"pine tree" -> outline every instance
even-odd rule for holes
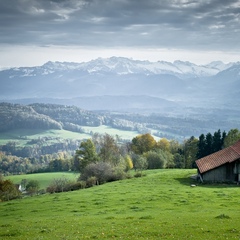
[[[197,158],[199,159],[205,156],[206,156],[205,153],[206,145],[206,141],[205,136],[206,135],[202,134],[199,136],[198,147]]]

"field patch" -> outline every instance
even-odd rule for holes
[[[76,181],[76,180],[79,176],[80,175],[75,173],[69,172],[53,172],[51,173],[41,173],[31,174],[15,175],[7,177],[6,178],[11,180],[16,184],[20,184],[22,180],[22,179],[26,179],[28,181],[32,180],[36,180],[38,181],[40,185],[40,189],[44,189],[49,186],[50,183],[55,179],[64,178],[68,179],[72,181]]]
[[[138,133],[134,131],[128,131],[115,129],[104,125],[102,125],[98,127],[86,127],[82,126],[82,130],[83,129],[85,133],[80,133],[64,130],[56,130],[52,129],[52,130],[29,129],[20,129],[8,131],[1,133],[0,138],[0,145],[3,145],[10,141],[15,141],[20,146],[26,146],[29,142],[30,140],[42,138],[51,138],[52,143],[53,142],[57,142],[61,139],[65,139],[82,140],[90,138],[95,133],[103,134],[107,133],[113,136],[117,135],[123,139],[131,140],[131,139],[135,137]]]

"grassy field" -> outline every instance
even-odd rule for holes
[[[136,135],[139,135],[139,133],[135,131],[131,131],[115,129],[104,125],[102,125],[98,127],[81,127],[85,130],[84,131],[89,133],[91,132],[96,133],[103,134],[107,133],[113,136],[119,135],[122,139],[132,140]]]
[[[128,131],[120,130],[112,128],[102,125],[103,126],[95,127],[81,127],[84,129],[86,133],[78,133],[65,130],[48,130],[20,129],[12,131],[8,131],[0,134],[0,145],[6,144],[7,142],[11,141],[15,141],[19,144],[18,145],[22,146],[26,145],[28,141],[32,139],[36,139],[46,137],[66,139],[73,139],[80,140],[84,139],[91,138],[91,133],[98,133],[103,134],[107,133],[114,136],[117,135],[124,139],[130,140],[135,137],[139,133],[132,131]]]
[[[161,170],[147,171],[147,176],[120,181],[73,192],[36,196],[8,202],[0,203],[0,239],[29,240],[36,239],[57,239],[61,240],[84,239],[196,239],[240,239],[240,210],[239,185],[201,185],[191,188],[192,180],[188,177],[196,172],[196,170],[173,170]]]
[[[26,179],[27,181],[32,180],[36,180],[39,182],[40,188],[41,189],[46,189],[47,186],[55,179],[64,178],[62,177],[75,181],[79,176],[79,174],[77,174],[70,172],[55,172],[51,173],[42,173],[32,174],[16,175],[10,176],[5,178],[12,180],[11,181],[16,184],[20,184],[22,179]]]

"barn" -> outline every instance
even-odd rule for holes
[[[239,183],[240,181],[240,140],[231,146],[214,153],[200,159],[196,160],[196,164],[198,169],[198,175],[199,179],[203,182],[235,182]]]

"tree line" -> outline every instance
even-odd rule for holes
[[[220,150],[233,144],[240,139],[240,131],[237,129],[231,129],[228,133],[217,130],[213,135],[210,133],[200,135],[199,138],[191,137],[182,143],[164,138],[157,141],[148,133],[139,135],[135,137],[129,142],[122,142],[118,137],[114,137],[108,134],[101,135],[96,133],[92,138],[81,142],[73,157],[68,156],[63,153],[59,153],[58,157],[54,159],[43,156],[41,160],[45,165],[38,168],[35,172],[44,171],[76,171],[80,173],[77,182],[71,182],[64,178],[54,180],[42,193],[46,191],[50,193],[67,191],[71,191],[122,179],[133,177],[129,170],[134,169],[135,171],[134,177],[139,177],[143,175],[143,170],[148,169],[175,168],[193,168],[196,159]],[[21,193],[12,182],[8,180],[4,180],[2,174],[0,174],[0,201],[6,201],[21,197]],[[10,168],[16,165],[21,169],[24,165],[28,168],[34,165],[34,161],[26,158],[21,163],[13,156],[7,156],[0,152],[1,173],[6,170],[6,164],[10,158],[11,160]],[[34,180],[27,182],[23,179],[21,184],[29,195],[39,193],[39,183]]]
[[[185,140],[181,143],[175,140],[168,140],[164,137],[158,141],[150,134],[141,134],[135,137],[130,141],[123,141],[118,137],[114,137],[108,134],[103,135],[97,134],[93,134],[92,138],[81,142],[78,149],[75,142],[72,153],[64,150],[58,151],[52,155],[47,152],[44,152],[36,157],[19,157],[14,155],[10,150],[14,148],[14,143],[9,144],[0,150],[0,171],[6,175],[13,174],[40,172],[75,171],[81,172],[89,164],[103,162],[109,164],[123,173],[127,169],[132,165],[136,171],[146,169],[169,168],[191,168],[195,167],[195,160],[222,149],[231,145],[235,142],[240,139],[240,133],[238,129],[233,129],[226,133],[219,130],[213,133],[201,134],[199,138],[191,137]],[[121,170],[119,170],[121,165]]]
[[[0,151],[4,152],[8,155],[12,155],[25,158],[39,158],[43,155],[52,154],[65,151],[68,152],[74,152],[79,144],[79,140],[65,139],[46,137],[41,137],[41,138],[29,140],[27,144],[23,147],[19,146],[16,141],[11,141],[5,144],[0,146]]]
[[[168,140],[165,138],[156,141],[152,135],[148,133],[139,135],[133,138],[131,142],[119,145],[117,141],[118,140],[107,134],[102,136],[97,135],[91,139],[81,142],[79,149],[76,152],[73,163],[75,170],[81,172],[81,179],[86,180],[90,177],[96,177],[96,180],[101,183],[103,181],[102,177],[105,173],[103,168],[108,169],[105,181],[124,177],[127,171],[132,168],[141,173],[145,169],[176,168],[191,168],[195,167],[195,160],[220,150],[231,145],[240,139],[240,133],[238,129],[231,129],[228,133],[217,130],[213,135],[210,133],[200,135],[198,139],[193,136],[181,143],[175,140]],[[101,170],[102,172],[102,176],[97,176]],[[116,177],[116,171],[118,175]]]

